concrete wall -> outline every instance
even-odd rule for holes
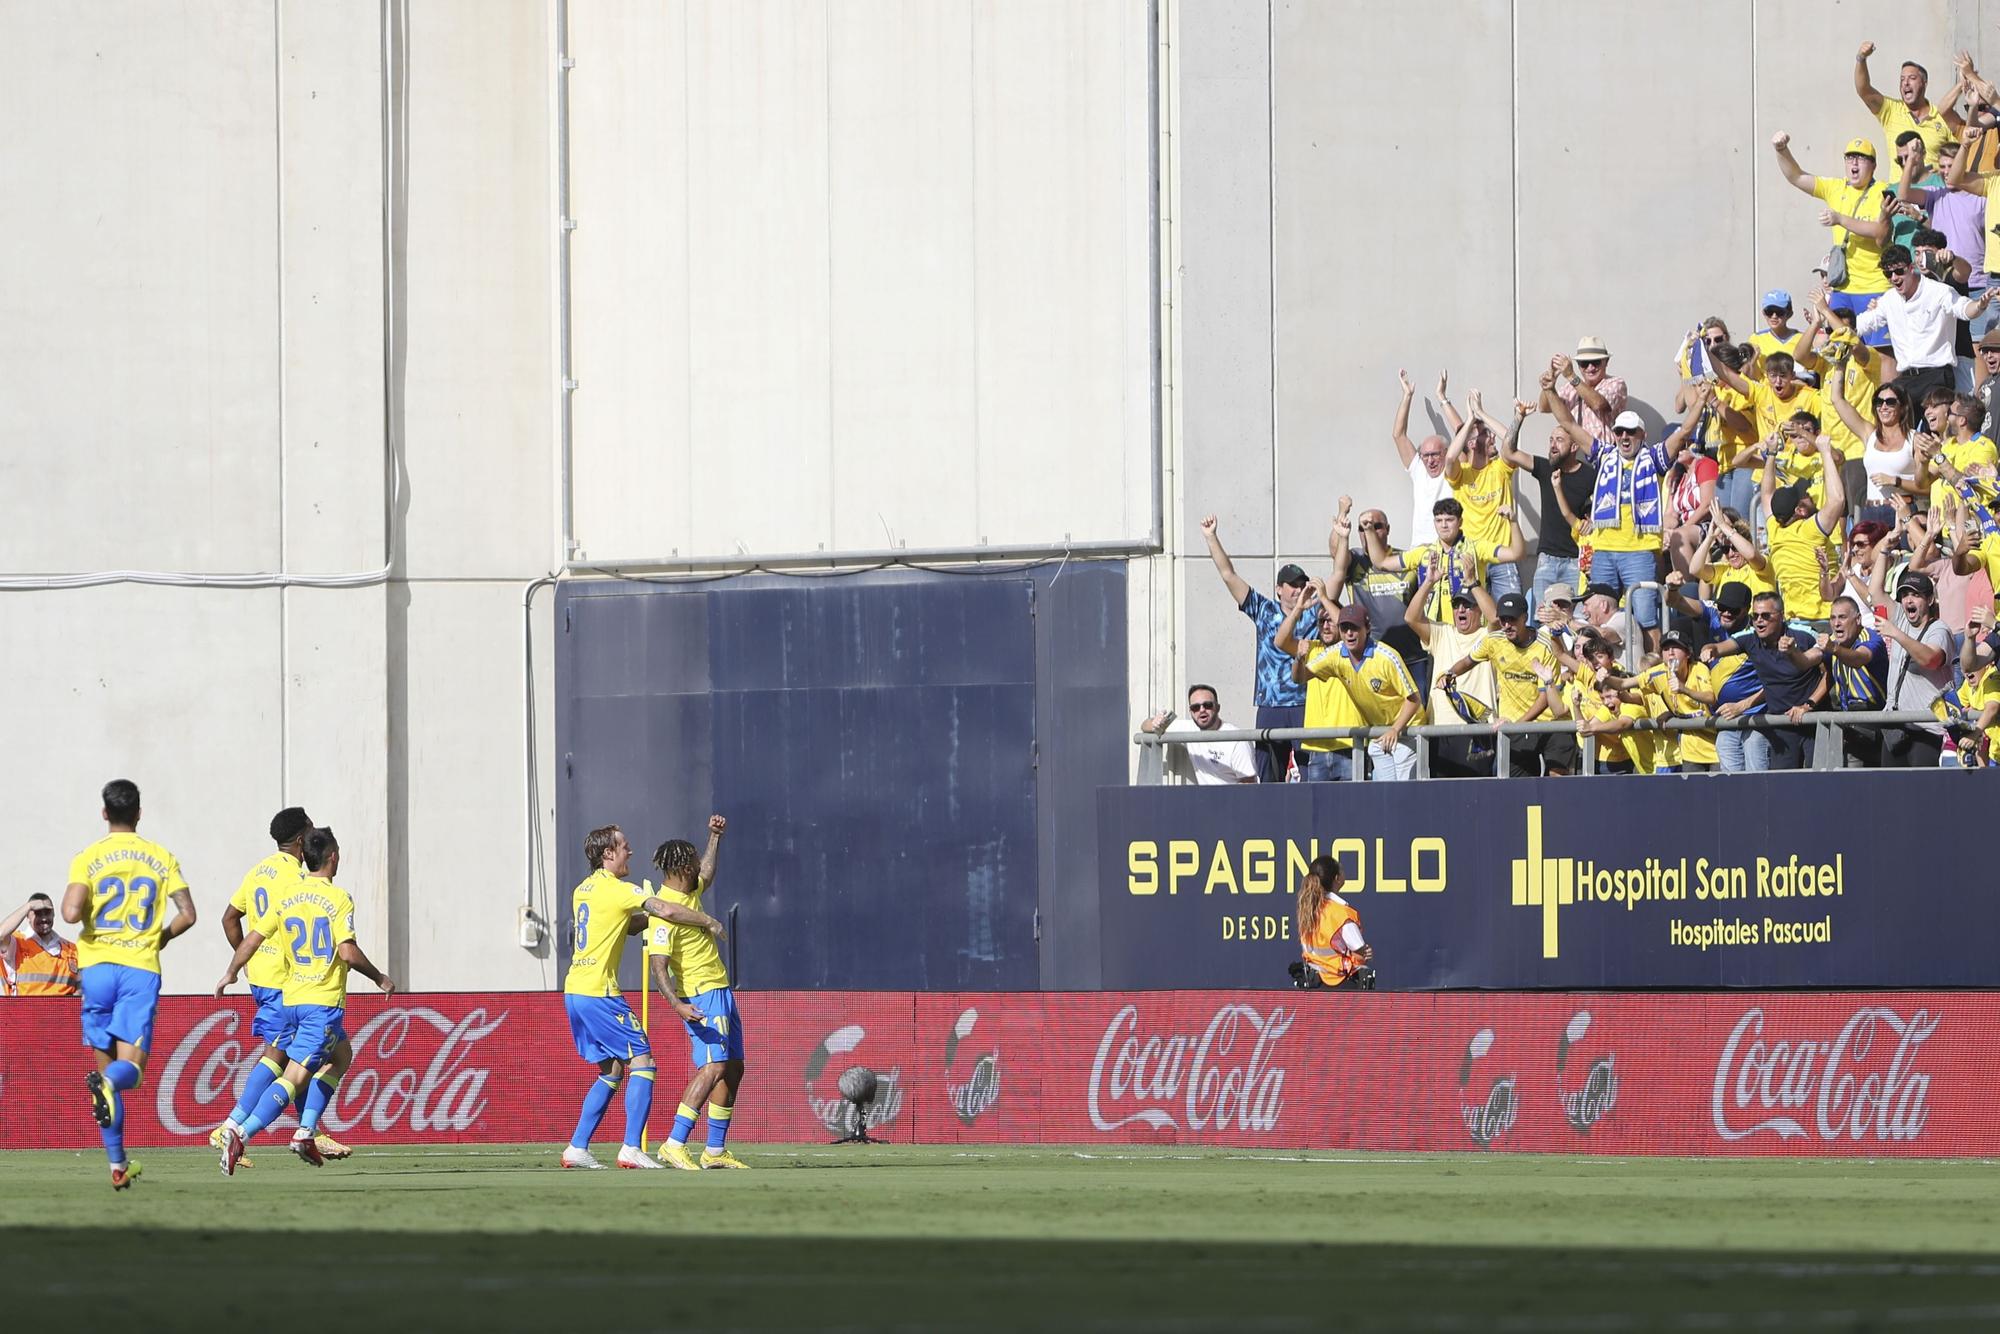
[[[270,850],[264,827],[277,807],[298,802],[340,832],[365,949],[406,983],[427,987],[537,986],[552,981],[547,965],[513,944],[524,876],[523,584],[547,571],[554,545],[547,6],[530,0],[425,0],[391,11],[397,138],[385,184],[383,10],[375,1],[214,0],[181,6],[0,7],[0,45],[40,53],[0,89],[0,107],[18,131],[1,146],[0,349],[11,371],[0,405],[0,566],[11,576],[128,568],[185,573],[340,574],[379,568],[392,524],[393,579],[349,589],[108,588],[0,593],[14,760],[0,775],[0,801],[16,818],[0,852],[0,909],[38,889],[60,895],[68,856],[99,833],[97,788],[111,776],[131,776],[144,790],[144,830],[180,855],[204,919],[166,958],[169,990],[206,990],[222,970],[221,908],[245,868]],[[384,436],[393,432],[403,458],[391,517]],[[384,192],[400,236],[385,297]],[[545,656],[540,679],[546,724],[551,673]],[[539,629],[546,650],[550,599],[542,594]]]
[[[1151,526],[1152,484],[1148,8],[1120,0],[846,0],[828,5],[724,0],[578,0],[570,7],[573,125],[576,542],[591,560],[1143,538]]]
[[[1861,40],[1875,40],[1874,82],[1892,91],[1901,59],[1927,63],[1936,96],[1952,84],[1951,52],[1969,46],[1985,71],[2000,54],[1982,5],[1954,0],[1714,0],[1607,8],[1577,0],[1412,0],[1392,7],[1299,0],[1176,0],[1166,12],[1176,51],[1172,129],[1180,435],[1169,511],[1177,600],[1153,614],[1151,669],[1134,672],[1134,712],[1172,700],[1191,679],[1215,682],[1229,718],[1250,721],[1250,633],[1210,570],[1196,522],[1213,512],[1243,575],[1267,591],[1276,565],[1292,559],[1323,573],[1328,526],[1339,494],[1386,509],[1398,542],[1408,526],[1409,492],[1388,437],[1402,367],[1430,403],[1439,371],[1448,368],[1454,401],[1478,387],[1497,411],[1585,332],[1604,337],[1642,412],[1659,425],[1677,387],[1670,360],[1682,336],[1705,315],[1722,314],[1740,339],[1759,328],[1758,294],[1777,285],[1802,295],[1827,240],[1814,204],[1778,176],[1769,137],[1784,128],[1806,169],[1836,175],[1846,139],[1881,132],[1851,89],[1852,57]],[[1523,440],[1539,452],[1550,426],[1531,418]],[[1436,414],[1419,408],[1411,434],[1429,434]],[[1521,497],[1532,522],[1537,491],[1530,480]]]

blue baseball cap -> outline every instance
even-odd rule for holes
[[[1783,289],[1771,289],[1764,294],[1760,306],[1760,311],[1767,308],[1777,307],[1790,310],[1793,306],[1793,301],[1790,293]]]

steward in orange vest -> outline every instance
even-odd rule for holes
[[[1327,986],[1336,986],[1366,972],[1366,981],[1372,981],[1374,971],[1367,967],[1374,954],[1362,935],[1358,912],[1335,892],[1345,880],[1338,860],[1329,856],[1314,857],[1297,895],[1296,914],[1304,964]]]
[[[80,984],[77,946],[54,933],[54,905],[49,895],[39,894],[32,896],[21,908],[0,922],[0,960],[14,976],[12,993],[21,996],[79,996]],[[31,927],[28,933],[16,934],[25,919]]]

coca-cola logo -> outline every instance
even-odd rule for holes
[[[471,1048],[503,1026],[507,1013],[490,1016],[484,1008],[474,1008],[455,1020],[432,1008],[385,1007],[351,1036],[356,1060],[326,1110],[323,1123],[338,1132],[365,1125],[379,1134],[402,1124],[413,1133],[464,1132],[475,1127],[486,1107],[485,1088],[491,1069],[470,1064]],[[263,1049],[262,1041],[240,1039],[241,1016],[233,1009],[218,1010],[193,1025],[160,1067],[155,1087],[157,1114],[164,1130],[180,1136],[205,1135],[227,1115],[240,1091],[242,1079]],[[412,1037],[436,1037],[428,1053]]]
[[[1137,1123],[1159,1130],[1273,1131],[1282,1115],[1285,1068],[1271,1064],[1276,1046],[1296,1017],[1283,1007],[1274,1007],[1268,1017],[1246,1004],[1223,1004],[1201,1034],[1138,1035],[1138,1006],[1129,1003],[1116,1013],[1100,1040],[1091,1073],[1087,1104],[1093,1126],[1106,1133]]]
[[[1766,1040],[1764,1009],[1752,1007],[1739,1018],[1715,1066],[1711,1105],[1714,1130],[1724,1141],[1737,1141],[1768,1131],[1786,1139],[1816,1135],[1824,1141],[1873,1139],[1900,1142],[1916,1140],[1928,1119],[1927,1096],[1931,1077],[1913,1069],[1920,1047],[1940,1026],[1943,1016],[1921,1008],[1907,1019],[1885,1005],[1857,1009],[1832,1040],[1805,1038]]]
[[[1557,1100],[1569,1125],[1579,1133],[1587,1133],[1612,1110],[1616,1103],[1618,1080],[1615,1069],[1615,1053],[1607,1052],[1589,1064],[1578,1084],[1572,1088],[1565,1081],[1570,1059],[1577,1046],[1585,1040],[1592,1023],[1592,1015],[1587,1009],[1573,1014],[1559,1039],[1555,1064]]]
[[[1517,1077],[1513,1072],[1494,1078],[1482,1096],[1476,1098],[1472,1091],[1475,1065],[1489,1053],[1495,1042],[1495,1032],[1490,1028],[1481,1028],[1468,1042],[1459,1077],[1461,1118],[1471,1139],[1482,1148],[1490,1148],[1493,1142],[1511,1130],[1518,1118]]]
[[[852,1135],[860,1129],[860,1110],[841,1095],[836,1084],[824,1093],[817,1085],[832,1057],[854,1052],[866,1038],[866,1030],[860,1024],[850,1024],[834,1030],[817,1045],[808,1059],[805,1071],[805,1090],[809,1107],[819,1122],[836,1135]],[[867,1125],[870,1130],[883,1128],[894,1122],[902,1109],[905,1092],[899,1066],[885,1072],[877,1071],[877,1092],[867,1111]]]
[[[943,1057],[946,1096],[955,1116],[967,1127],[998,1102],[1000,1094],[999,1052],[990,1048],[969,1062],[960,1062],[959,1058],[974,1033],[979,1017],[979,1010],[969,1006],[957,1018],[945,1041]]]

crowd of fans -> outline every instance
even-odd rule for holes
[[[2000,374],[2000,241],[1988,248],[1988,200],[2000,178],[2000,93],[1961,51],[1949,95],[1934,104],[1923,65],[1902,64],[1894,97],[1873,87],[1867,42],[1856,53],[1853,84],[1891,158],[1881,171],[1873,135],[1847,142],[1839,175],[1817,176],[1799,166],[1782,131],[1771,142],[1781,174],[1817,202],[1831,241],[1798,302],[1785,288],[1764,293],[1758,329],[1739,341],[1722,315],[1699,320],[1673,357],[1672,430],[1654,440],[1598,336],[1550,359],[1529,396],[1490,409],[1476,390],[1455,404],[1441,372],[1434,402],[1449,435],[1410,438],[1417,390],[1405,372],[1390,434],[1410,487],[1409,504],[1360,509],[1341,497],[1323,578],[1288,563],[1268,596],[1237,574],[1212,516],[1200,526],[1227,591],[1256,629],[1256,728],[1382,728],[1373,740],[1211,742],[1198,734],[1226,729],[1213,687],[1192,687],[1186,720],[1162,712],[1141,726],[1166,735],[1186,777],[1204,783],[1413,777],[1418,765],[1409,728],[1424,723],[1566,721],[1560,732],[1429,738],[1433,775],[1579,773],[1586,738],[1603,773],[1756,772],[1814,764],[1811,726],[1656,728],[1642,720],[1798,719],[1821,711],[1925,713],[1926,722],[1844,729],[1840,763],[1849,767],[1987,766],[2000,758],[2000,639],[1993,600],[2000,577],[2000,454],[1989,431]],[[1523,473],[1540,493],[1532,579],[1524,588],[1519,563],[1530,550],[1515,501]],[[1550,423],[1541,454],[1522,445],[1535,417]],[[1407,546],[1395,542],[1391,508],[1406,522]]]

